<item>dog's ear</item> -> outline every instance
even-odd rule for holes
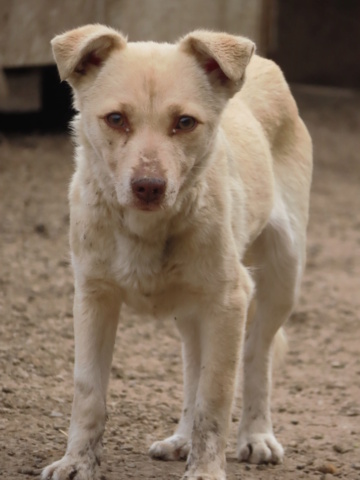
[[[61,80],[67,80],[70,84],[75,83],[98,69],[114,49],[120,49],[126,46],[126,40],[120,33],[113,29],[100,25],[87,25],[76,29],[68,31],[63,34],[57,36],[51,41],[54,57],[57,64]]]
[[[245,70],[255,50],[255,44],[250,40],[244,37],[229,35],[231,34],[211,32],[204,30],[199,30],[186,35],[180,42],[180,48],[184,51],[195,56],[199,64],[208,76],[210,83],[217,87],[226,88],[230,97],[240,89],[244,80]]]

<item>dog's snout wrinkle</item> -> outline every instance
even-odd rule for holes
[[[166,188],[166,183],[164,179],[158,178],[141,178],[139,179],[133,179],[131,183],[131,187],[134,195],[141,201],[147,203],[158,203],[164,196]]]

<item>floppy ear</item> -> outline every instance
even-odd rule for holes
[[[245,37],[235,36],[229,34],[212,32],[204,30],[197,30],[185,36],[180,43],[180,48],[189,54],[194,55],[201,67],[207,75],[210,82],[213,86],[225,88],[230,96],[236,93],[241,87],[244,80],[245,70],[255,50],[255,44]]]
[[[100,25],[87,25],[76,29],[68,31],[61,35],[56,36],[51,42],[54,56],[59,72],[61,80],[67,80],[72,83],[84,77],[99,68],[113,50],[123,48],[126,44],[126,40],[120,33],[113,29]]]

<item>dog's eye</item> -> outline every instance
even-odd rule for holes
[[[190,116],[180,116],[175,127],[176,130],[185,131],[190,131],[194,129],[197,125],[197,123],[196,119]]]
[[[105,120],[108,126],[115,129],[125,129],[125,131],[128,127],[126,119],[126,117],[122,114],[118,112],[114,112],[105,116]]]

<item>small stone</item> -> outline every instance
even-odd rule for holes
[[[345,366],[345,364],[338,361],[334,361],[331,363],[331,367],[335,369],[343,369]]]
[[[130,452],[134,450],[134,448],[130,445],[123,445],[121,448],[121,450],[128,451]]]
[[[54,411],[52,412],[51,412],[49,416],[53,418],[58,418],[63,416],[63,414],[59,412]]]
[[[6,394],[14,393],[12,392],[14,391],[10,388],[6,387],[2,387],[2,392]]]
[[[318,467],[317,468],[318,471],[324,474],[328,474],[327,473],[331,474],[335,474],[337,471],[336,467],[332,464],[323,464]]]
[[[352,417],[359,416],[360,414],[360,410],[358,409],[350,409],[346,412],[346,416]]]
[[[41,471],[40,469],[35,469],[37,470],[30,468],[19,468],[18,471],[18,473],[25,475],[32,476],[36,476],[37,478]]]
[[[334,446],[333,444],[333,450],[338,453],[343,454],[349,451],[350,451],[350,449],[343,445],[339,444],[335,444]]]
[[[39,223],[35,225],[34,230],[37,234],[44,236],[48,236],[48,232],[45,224],[41,223]]]

